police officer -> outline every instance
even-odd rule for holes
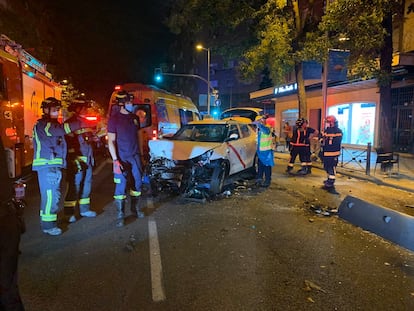
[[[141,209],[140,203],[142,182],[141,179],[141,162],[139,152],[138,129],[139,131],[139,120],[136,114],[138,106],[132,102],[134,96],[125,91],[119,91],[116,95],[115,99],[119,109],[113,111],[108,121],[107,132],[108,130],[108,145],[109,151],[113,160],[113,167],[115,187],[114,199],[117,210],[117,217],[116,226],[121,228],[124,224],[125,208],[127,193],[127,185],[128,179],[132,181],[130,185],[131,211],[139,218],[143,218],[144,214]]]
[[[13,195],[13,183],[8,174],[6,155],[1,137],[0,138],[0,226],[0,310],[15,310],[23,311],[24,307],[20,296],[17,279],[19,248],[20,239],[22,231],[22,220],[12,201]]]
[[[68,147],[67,160],[67,169],[66,180],[68,184],[68,190],[64,204],[65,215],[71,215],[68,222],[76,222],[75,210],[78,204],[80,217],[96,217],[96,212],[90,209],[90,198],[92,183],[92,174],[94,163],[94,159],[92,143],[94,138],[94,133],[92,127],[77,130],[65,136]],[[80,118],[84,118],[87,113],[91,103],[83,99],[74,99],[68,107],[68,111],[74,113],[66,122],[74,122]]]
[[[325,180],[322,188],[326,190],[331,193],[337,194],[334,184],[335,183],[336,167],[338,162],[338,158],[341,152],[341,144],[343,135],[342,130],[338,128],[338,123],[336,117],[332,115],[326,116],[326,123],[327,127],[322,134],[323,162],[324,168],[327,174],[327,180]]]
[[[306,175],[311,173],[312,165],[310,147],[310,141],[314,136],[318,134],[318,131],[312,128],[308,127],[308,121],[303,118],[298,118],[296,122],[296,127],[293,133],[292,139],[290,143],[291,147],[290,157],[286,172],[291,174],[292,172],[297,155],[298,155],[301,162],[301,169],[296,174],[302,175]]]
[[[52,96],[42,101],[41,108],[43,112],[42,118],[38,120],[33,129],[34,159],[33,158],[32,170],[37,172],[41,199],[40,214],[41,228],[44,233],[55,236],[59,235],[63,232],[57,225],[57,213],[59,209],[59,203],[61,195],[61,191],[62,169],[66,168],[67,145],[64,136],[81,128],[82,123],[79,119],[73,122],[65,122],[62,124],[58,122],[59,111],[61,107],[61,102]]]
[[[254,123],[257,125],[257,147],[258,165],[258,169],[256,181],[256,185],[266,188],[270,186],[271,182],[272,168],[274,165],[274,159],[272,142],[273,140],[272,132],[269,126],[266,125],[267,114],[262,116],[257,116]]]

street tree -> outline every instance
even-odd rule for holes
[[[283,0],[269,0],[254,13],[257,20],[258,20],[257,43],[250,47],[243,55],[243,59],[240,65],[240,69],[242,77],[247,80],[253,78],[257,72],[261,71],[267,66],[270,71],[270,76],[275,84],[282,84],[286,83],[286,76],[294,71],[298,88],[299,117],[307,117],[307,110],[305,84],[303,77],[303,62],[309,60],[322,59],[327,56],[320,49],[309,47],[309,41],[312,42],[313,38],[317,37],[316,33],[319,33],[318,25],[323,14],[324,1],[320,0],[307,1]]]
[[[320,38],[327,41],[325,48],[337,48],[341,38],[343,43],[340,48],[350,50],[349,69],[349,79],[377,79],[380,92],[379,146],[388,151],[392,150],[392,117],[391,94],[393,41],[392,36],[393,26],[402,22],[402,12],[404,1],[400,0],[337,0],[330,3],[320,25],[322,34]]]

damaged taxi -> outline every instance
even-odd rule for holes
[[[169,138],[149,141],[150,157],[150,163],[149,167],[151,187],[154,194],[161,191],[173,191],[187,197],[204,199],[222,192],[225,185],[231,181],[231,177],[244,171],[249,178],[254,178],[257,164],[256,149],[256,133],[253,127],[249,124],[232,120],[211,120],[193,121],[181,127],[176,134]]]

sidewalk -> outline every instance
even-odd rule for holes
[[[399,170],[396,164],[394,166],[391,174],[382,172],[379,163],[375,169],[377,155],[375,151],[371,152],[370,163],[370,167],[369,176],[366,172],[366,154],[363,150],[351,149],[346,148],[342,151],[337,168],[337,173],[344,175],[373,182],[377,184],[395,188],[411,192],[414,192],[414,156],[410,154],[400,154],[399,161]],[[284,160],[288,162],[290,155],[288,151],[278,149],[274,154],[275,158]],[[323,169],[323,165],[319,160],[313,162],[313,166],[319,169]],[[299,165],[299,159],[297,159],[295,165]]]

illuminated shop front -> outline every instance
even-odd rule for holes
[[[359,103],[341,104],[329,107],[328,110],[328,115],[333,115],[337,117],[339,127],[343,132],[343,138],[342,142],[346,144],[365,145],[369,143],[373,144],[374,142],[375,125],[376,115],[376,104],[363,102],[364,103]]]
[[[325,115],[333,115],[337,117],[339,125],[343,132],[343,144],[364,147],[370,142],[373,148],[377,147],[378,139],[379,91],[375,80],[353,82],[352,83],[329,86],[327,105]],[[271,94],[269,89],[267,99],[271,98],[275,105],[275,132],[282,134],[283,123],[287,122],[294,126],[298,115],[298,102],[296,90],[294,89],[283,92],[278,91],[287,89],[288,88],[276,87]],[[306,88],[307,104],[307,114],[310,126],[321,131],[323,126],[323,102],[321,89],[319,84],[314,85],[308,85]],[[250,95],[256,99],[266,98],[263,89],[259,92]]]

